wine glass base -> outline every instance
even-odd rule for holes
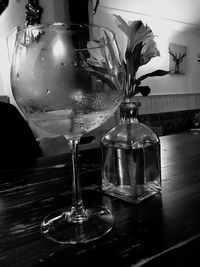
[[[88,220],[86,220],[81,223],[77,223],[71,222],[70,217],[70,211],[63,211],[59,210],[51,213],[46,217],[41,224],[41,231],[44,236],[49,239],[55,242],[62,244],[69,244],[86,243],[98,239],[108,233],[113,228],[114,220],[113,216],[110,210],[100,206],[96,207],[96,205],[94,209],[88,209],[90,216],[89,214]]]

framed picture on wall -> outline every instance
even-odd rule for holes
[[[18,27],[17,25],[9,34],[7,37],[7,48],[9,61],[11,61],[13,52],[16,39],[16,35],[17,33],[20,29],[19,25]]]
[[[169,69],[171,72],[171,74],[185,74],[186,72],[186,46],[181,45],[173,43],[169,43]]]

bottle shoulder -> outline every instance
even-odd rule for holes
[[[102,139],[102,144],[104,145],[120,147],[125,148],[132,148],[130,149],[136,148],[143,147],[150,144],[156,143],[160,143],[159,137],[158,136],[154,131],[144,124],[139,122],[135,122],[137,123],[122,123],[114,127],[105,133],[105,134]]]

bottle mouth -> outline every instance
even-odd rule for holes
[[[139,108],[141,106],[141,102],[137,101],[133,101],[129,102],[125,101],[126,102],[122,102],[121,105],[122,108],[127,109]]]

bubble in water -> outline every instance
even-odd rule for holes
[[[70,64],[72,67],[76,67],[77,66],[77,62],[71,62]]]
[[[35,75],[33,71],[32,70],[31,75],[34,79],[35,77]]]
[[[61,81],[61,87],[65,86],[64,85],[64,82]]]
[[[48,79],[48,73],[45,72],[43,75],[43,76],[45,80]]]
[[[20,75],[19,77],[19,73],[16,74],[17,79],[19,79]]]
[[[50,92],[50,89],[48,88],[46,91],[47,96]]]

